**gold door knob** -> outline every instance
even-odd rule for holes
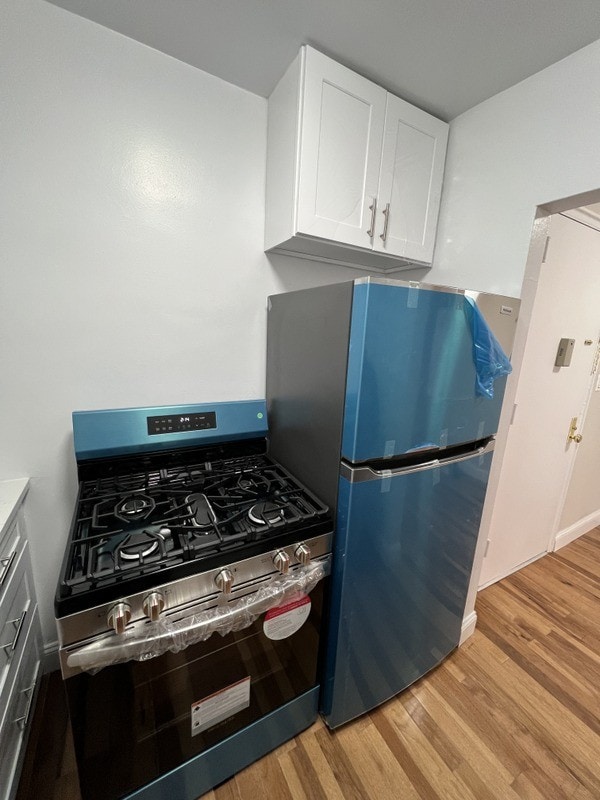
[[[573,417],[571,421],[568,437],[568,439],[577,443],[581,443],[583,436],[576,433],[577,427],[577,417]]]

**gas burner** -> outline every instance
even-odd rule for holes
[[[164,540],[171,533],[169,528],[161,527],[159,531],[155,532],[148,530],[142,530],[129,533],[119,546],[116,548],[121,559],[128,561],[139,561],[155,553],[159,547],[159,542]]]
[[[263,525],[272,524],[284,521],[283,507],[272,502],[268,501],[264,501],[255,504],[248,510],[248,517],[253,524]]]
[[[144,519],[150,515],[156,506],[155,501],[147,495],[141,494],[132,494],[119,501],[114,508],[114,516],[125,522],[137,521]]]
[[[194,527],[205,528],[210,528],[217,522],[217,518],[213,508],[206,495],[202,493],[194,493],[187,496],[185,501],[188,506],[191,517],[191,522]]]
[[[269,494],[271,487],[271,481],[258,471],[252,472],[249,470],[243,470],[239,475],[234,485],[236,489],[244,495],[249,495],[255,498],[263,497]]]

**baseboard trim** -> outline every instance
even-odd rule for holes
[[[556,551],[570,543],[599,525],[600,525],[600,509],[590,514],[558,533],[555,539],[553,550]]]
[[[532,563],[547,555],[547,550],[522,563],[512,566],[507,570],[486,581],[486,582],[478,586],[478,592],[511,575]]]
[[[477,615],[475,611],[470,612],[463,620],[461,628],[461,634],[459,642],[459,647],[475,632],[477,619]]]

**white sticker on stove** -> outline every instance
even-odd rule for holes
[[[311,600],[307,595],[303,595],[279,607],[269,610],[266,614],[263,623],[263,630],[267,638],[274,640],[280,640],[290,636],[300,629],[307,619],[310,613],[311,607]]]
[[[191,709],[191,736],[198,734],[250,706],[250,675],[240,681],[214,693],[203,699],[192,704]]]

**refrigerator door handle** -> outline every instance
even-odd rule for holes
[[[426,470],[437,466],[442,467],[464,461],[481,456],[494,450],[495,439],[491,438],[486,444],[470,452],[447,458],[439,458],[414,465],[406,466],[388,470],[375,469],[367,465],[355,466],[342,459],[340,470],[341,476],[352,483],[389,479],[393,477]]]

